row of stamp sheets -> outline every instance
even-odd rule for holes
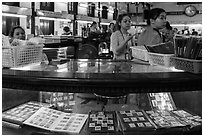
[[[122,127],[123,131],[149,130],[153,130],[163,128],[183,127],[187,127],[192,126],[190,127],[201,126],[202,124],[202,118],[199,116],[190,112],[188,112],[184,110],[175,110],[171,111],[165,110],[160,110],[154,109],[156,110],[137,110],[121,111],[117,111],[117,115]]]

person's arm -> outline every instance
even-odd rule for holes
[[[136,38],[134,37],[130,40],[132,40],[132,46],[136,46],[136,42],[135,44],[136,41]],[[135,33],[135,35],[136,35],[136,34]]]
[[[120,52],[124,51],[129,40],[133,40],[132,39],[134,35],[129,35],[131,36],[127,36],[129,37],[121,43],[120,42],[116,48],[116,52],[120,53]]]
[[[116,33],[112,33],[111,37],[110,38],[110,50],[112,50],[114,54],[116,54],[116,50],[115,52],[116,48],[116,47],[118,44],[119,43],[118,38]]]
[[[127,44],[127,41],[123,41],[121,44],[119,41],[120,37],[118,37],[118,33],[113,33],[111,36],[111,46],[113,50],[113,53],[117,55],[118,55],[127,47],[123,45],[125,45],[126,42]]]

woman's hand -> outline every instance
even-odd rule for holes
[[[128,36],[128,41],[134,37],[135,35],[136,37],[136,33],[132,35],[130,33]]]

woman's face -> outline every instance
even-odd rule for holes
[[[23,40],[25,40],[25,32],[20,28],[16,28],[14,31],[13,38]]]
[[[114,24],[111,24],[110,27],[112,30],[114,28]]]
[[[120,23],[121,27],[122,28],[126,30],[129,30],[131,26],[132,23],[130,17],[128,16],[124,16]]]
[[[161,29],[165,27],[166,25],[166,14],[167,13],[163,12],[156,18],[157,19],[153,21],[154,26],[158,29]]]

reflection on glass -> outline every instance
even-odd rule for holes
[[[23,70],[30,70],[49,71],[63,72],[78,73],[147,73],[152,72],[150,73],[157,72],[180,72],[183,70],[174,69],[176,68],[172,67],[169,68],[161,66],[145,64],[140,62],[134,61],[122,61],[106,60],[102,60],[98,59],[94,60],[84,59],[77,59],[79,60],[70,59],[70,60],[63,64],[55,65],[48,65],[38,64],[34,66],[31,65],[27,67],[16,68],[12,68],[10,69]]]
[[[115,64],[115,70],[114,68],[113,73],[130,73],[132,69],[132,65],[131,64],[127,62],[125,62],[121,63]]]

